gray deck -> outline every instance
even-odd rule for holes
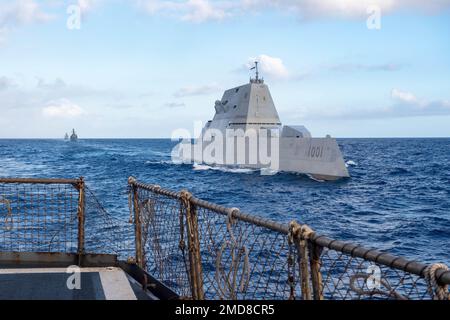
[[[148,274],[132,262],[119,261],[115,255],[99,254],[49,253],[19,252],[0,252],[0,300],[142,300],[177,299],[178,295]],[[75,283],[74,278],[75,271],[77,272],[79,281]],[[74,283],[80,284],[79,289],[74,288]]]
[[[149,294],[144,292],[141,287],[120,268],[112,267],[106,268],[81,268],[79,275],[80,289],[69,289],[67,282],[72,283],[74,273],[67,273],[67,268],[32,268],[10,269],[0,269],[0,300],[126,300],[149,299],[155,298]]]

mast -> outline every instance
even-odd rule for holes
[[[256,65],[249,70],[255,70],[255,79],[250,78],[250,82],[253,83],[264,83],[264,80],[259,78],[259,74],[258,63],[260,62],[256,61],[253,63]]]

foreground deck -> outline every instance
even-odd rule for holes
[[[114,255],[84,255],[80,258],[77,254],[47,253],[0,253],[0,300],[153,300],[176,298],[176,295],[147,275],[134,264],[118,261]],[[146,285],[141,284],[143,279],[147,280]],[[81,267],[76,265],[79,260]]]
[[[69,300],[150,299],[171,300],[175,299],[262,300],[277,299],[332,300],[375,299],[417,300],[428,299],[450,300],[450,269],[441,263],[426,264],[355,244],[326,237],[295,221],[281,223],[226,207],[197,198],[185,190],[178,192],[140,182],[130,176],[128,187],[129,212],[119,218],[108,213],[82,179],[0,179],[0,299],[60,299]]]

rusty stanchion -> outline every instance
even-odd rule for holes
[[[309,235],[313,232],[308,226],[299,224],[295,221],[290,222],[290,235],[294,242],[296,247],[299,260],[299,268],[301,283],[301,291],[303,300],[312,300],[310,282],[310,277],[308,265],[309,259],[307,241]]]
[[[320,259],[323,249],[323,247],[309,241],[310,264],[311,276],[312,287],[313,291],[313,300],[324,300],[323,293],[323,288],[322,275],[320,270],[321,268],[321,263]]]
[[[192,196],[188,191],[184,190],[180,193],[182,205],[185,207],[187,230],[189,255],[190,269],[190,274],[192,297],[195,300],[204,300],[203,282],[202,265],[201,261],[200,244],[198,232],[198,220],[196,206],[192,204],[190,200]]]
[[[132,192],[134,212],[134,217],[135,239],[135,248],[136,264],[145,271],[145,262],[142,243],[142,232],[141,219],[139,205],[139,200],[138,189],[135,184],[136,180],[132,177],[128,178],[128,182],[131,188],[130,192]]]
[[[198,227],[198,222],[197,207],[191,204],[191,210],[190,210],[192,217],[191,222],[192,220],[193,234],[193,246],[194,252],[195,262],[197,277],[197,300],[204,300],[203,282],[203,278],[202,261],[200,249],[200,243]]]
[[[79,193],[78,204],[77,214],[78,222],[78,247],[77,251],[79,259],[79,265],[81,265],[81,258],[85,251],[85,185],[84,178],[81,176],[77,184],[77,188]]]

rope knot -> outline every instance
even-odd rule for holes
[[[305,224],[306,225],[302,225],[301,228],[300,233],[301,231],[301,239],[305,240],[309,240],[311,236],[314,232],[309,226]]]
[[[131,176],[128,178],[128,184],[131,185],[135,184],[137,181],[135,177]]]
[[[428,286],[428,290],[433,300],[450,300],[450,295],[448,285],[440,285],[438,282],[438,278],[436,274],[438,270],[448,271],[449,269],[447,265],[440,263],[436,263],[429,266],[425,269],[425,278],[427,282]]]
[[[184,199],[188,201],[192,198],[192,194],[187,190],[183,190],[180,192],[180,196],[183,200]]]
[[[289,225],[289,240],[292,241],[295,239],[302,240],[308,240],[314,232],[307,224],[301,225],[295,221],[291,221]]]
[[[235,225],[236,220],[233,215],[236,213],[237,213],[241,210],[237,208],[232,208],[228,211],[227,218],[227,225],[232,226],[234,223]]]
[[[187,208],[189,204],[191,199],[194,196],[187,190],[182,190],[180,193],[180,198],[183,203]]]

